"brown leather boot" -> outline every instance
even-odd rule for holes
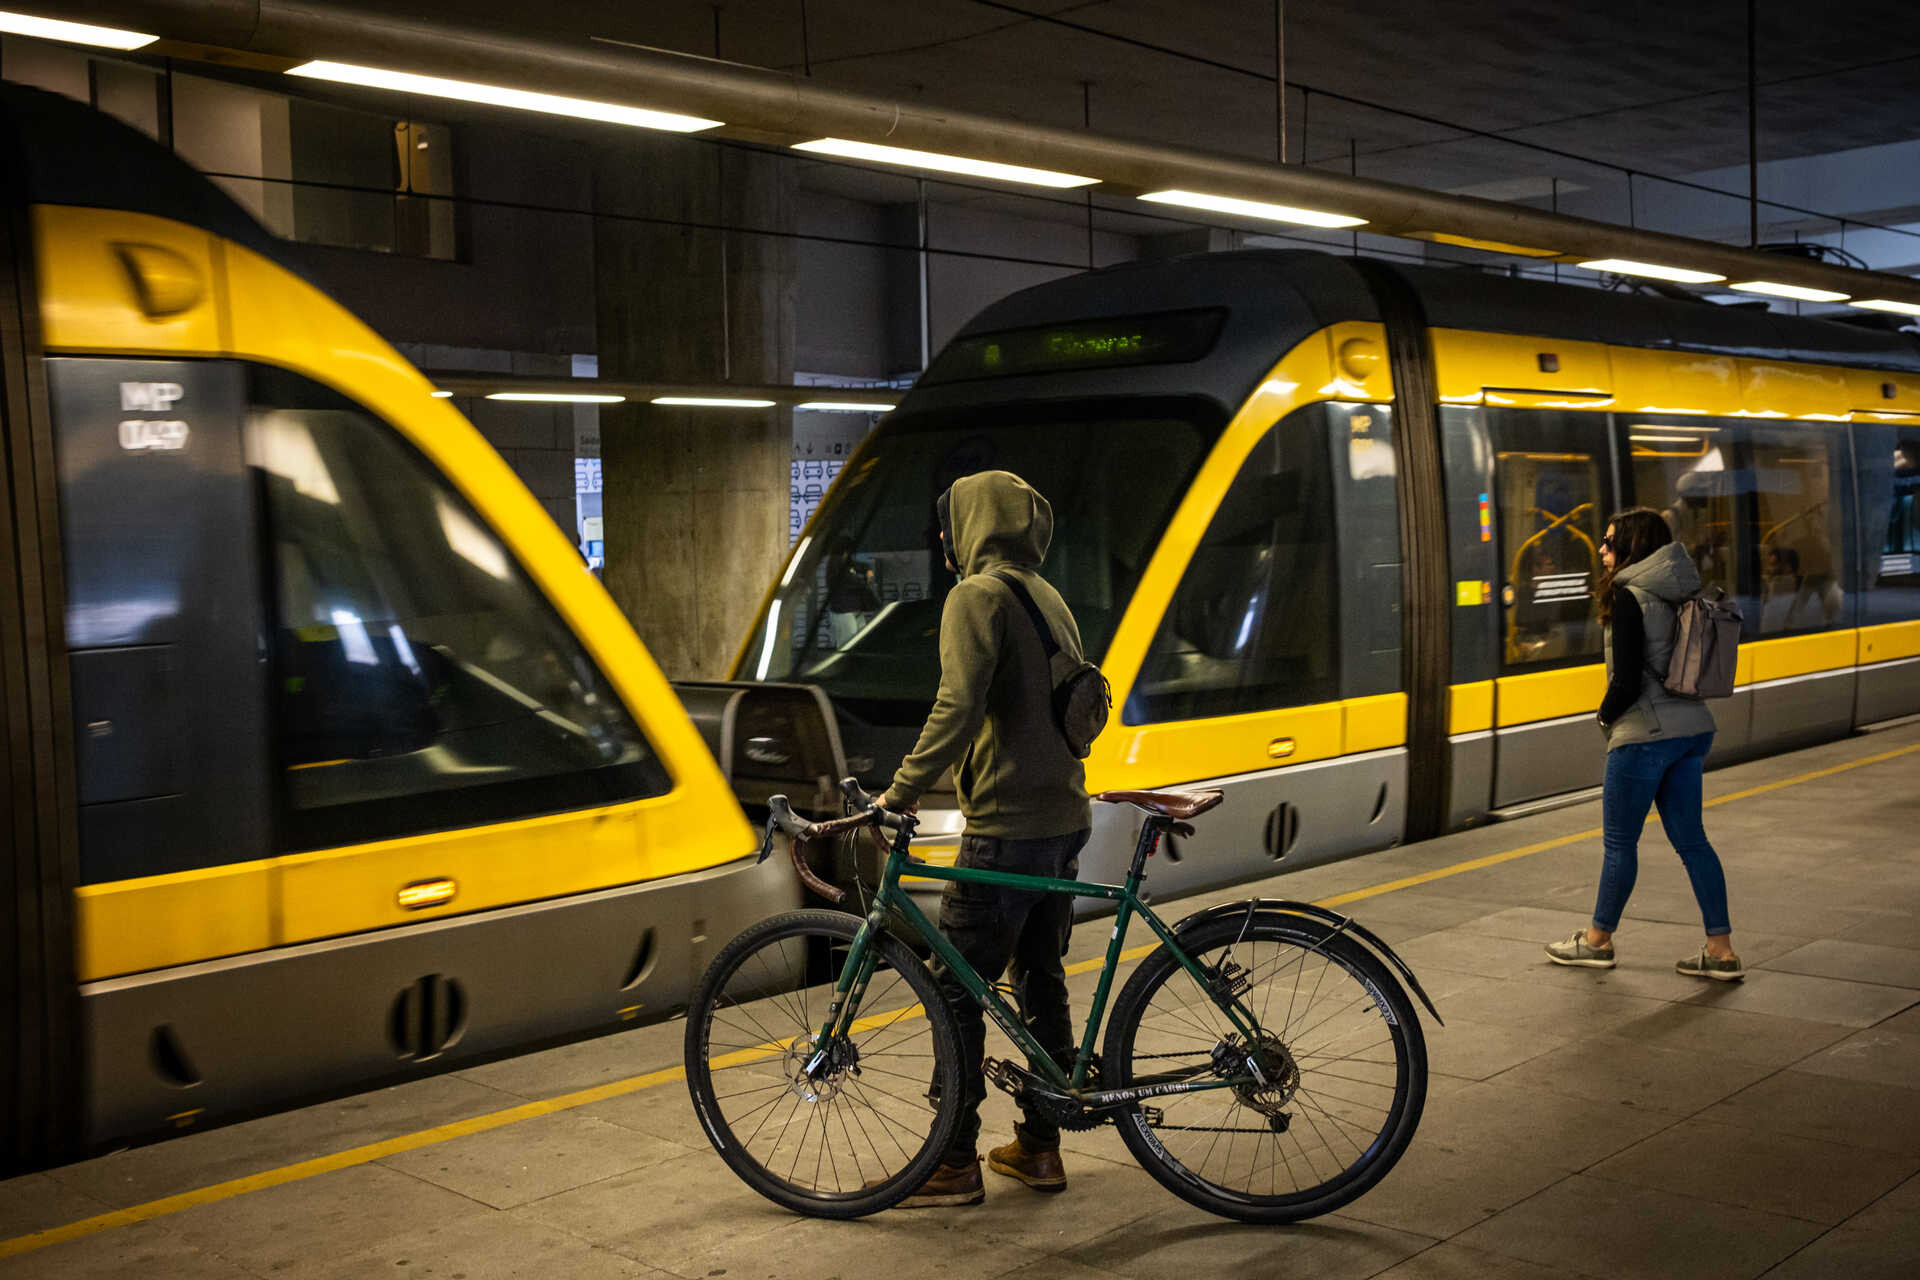
[[[1064,1191],[1067,1180],[1058,1150],[1032,1151],[1026,1148],[1021,1137],[1017,1132],[1013,1142],[990,1151],[987,1166],[997,1173],[1013,1178],[1036,1190],[1050,1193]]]
[[[896,1208],[954,1207],[982,1204],[985,1198],[984,1186],[978,1157],[973,1155],[959,1164],[940,1163],[920,1188],[896,1204]]]

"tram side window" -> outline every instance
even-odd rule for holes
[[[1731,597],[1741,594],[1739,560],[1747,554],[1739,505],[1746,465],[1742,426],[1693,417],[1665,421],[1621,416],[1618,420],[1630,504],[1661,511],[1678,542],[1685,547],[1701,576],[1703,587],[1718,587]]]
[[[1763,637],[1850,626],[1841,492],[1834,480],[1843,470],[1840,435],[1831,428],[1752,426],[1750,472],[1755,500],[1751,543],[1758,558],[1759,609],[1748,630]]]
[[[1176,589],[1124,710],[1126,723],[1156,723],[1330,701],[1338,696],[1339,663],[1334,512],[1325,407],[1313,404],[1288,415],[1255,446],[1221,502]]]
[[[390,428],[324,387],[283,371],[253,370],[246,445],[263,492],[274,617],[272,682],[283,799],[283,844],[294,849],[323,848],[593,806],[664,793],[670,781],[631,718],[584,650],[472,508]]]
[[[1495,456],[1496,509],[1503,580],[1503,670],[1531,669],[1598,661],[1604,640],[1596,618],[1593,595],[1602,568],[1598,548],[1613,503],[1606,415],[1577,412],[1493,409],[1487,415]]]
[[[1920,619],[1920,428],[1860,423],[1853,427],[1859,478],[1861,541],[1864,553],[1863,625]]]

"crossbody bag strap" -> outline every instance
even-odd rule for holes
[[[990,575],[1005,584],[1026,613],[1038,633],[1046,658],[1050,661],[1061,649],[1044,617],[1023,584],[1012,575],[996,571]]]

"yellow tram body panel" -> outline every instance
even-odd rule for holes
[[[86,980],[681,874],[729,862],[752,851],[755,836],[678,699],[623,616],[561,532],[483,437],[396,352],[350,313],[295,274],[240,246],[167,219],[116,211],[36,205],[34,215],[45,349],[52,355],[238,358],[292,370],[352,398],[400,432],[482,515],[617,690],[673,782],[660,797],[488,825],[85,887],[77,894],[80,978]],[[452,880],[455,892],[442,903],[407,910],[398,904],[401,889],[426,877]]]
[[[1920,620],[1883,624],[1862,628],[1857,632],[1858,644],[1857,662],[1862,665],[1916,657],[1920,657]]]
[[[1111,682],[1114,706],[1124,708],[1160,621],[1218,506],[1248,457],[1273,424],[1303,405],[1326,400],[1388,402],[1393,393],[1386,361],[1363,358],[1386,349],[1383,325],[1346,321],[1318,332],[1284,355],[1227,425],[1180,502],[1136,587],[1102,664]],[[1200,781],[1402,745],[1406,742],[1405,693],[1191,720],[1132,725],[1116,715],[1086,761],[1089,790],[1140,789]]]

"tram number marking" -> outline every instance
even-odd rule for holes
[[[185,391],[181,384],[172,382],[123,382],[119,384],[122,411],[165,412],[184,397]]]
[[[185,421],[171,420],[125,419],[118,424],[119,445],[127,451],[171,451],[185,449],[189,434],[189,426]]]

